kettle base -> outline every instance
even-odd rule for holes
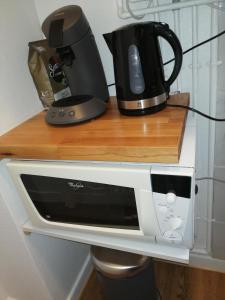
[[[133,116],[137,116],[144,115],[153,114],[162,110],[166,107],[166,101],[156,106],[142,109],[131,110],[119,108],[120,113],[124,115]]]

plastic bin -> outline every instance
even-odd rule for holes
[[[100,247],[92,246],[91,249],[92,261],[97,272],[97,276],[103,288],[103,290],[106,300],[158,300],[158,295],[157,290],[155,285],[154,268],[151,258],[144,256]]]

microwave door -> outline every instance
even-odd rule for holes
[[[115,228],[139,230],[139,224],[134,189],[130,188],[82,181],[77,181],[60,178],[22,174],[20,177],[29,196],[39,214],[46,220],[54,222],[60,222],[72,224],[80,224],[89,226],[93,226]]]

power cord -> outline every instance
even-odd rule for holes
[[[194,108],[188,106],[176,104],[168,104],[167,102],[167,106],[171,107],[175,107],[182,108],[192,111],[202,116],[211,120],[221,122],[225,121],[225,118],[215,118],[204,113]]]
[[[196,181],[210,180],[221,183],[225,183],[225,180],[220,179],[213,177],[199,177],[201,178],[196,178]]]
[[[219,37],[224,34],[225,34],[225,30],[222,31],[216,35],[196,45],[195,45],[192,47],[188,49],[183,52],[183,55],[193,50],[198,47],[203,45]],[[174,57],[173,59],[166,61],[168,62],[163,63],[163,65],[166,65],[174,61],[175,59]]]

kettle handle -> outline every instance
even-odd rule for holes
[[[168,24],[164,23],[158,23],[155,27],[157,35],[163,37],[171,46],[173,50],[175,58],[175,62],[173,71],[172,71],[171,75],[167,81],[165,81],[165,85],[169,92],[169,89],[170,85],[174,82],[178,75],[180,71],[182,65],[183,57],[183,53],[182,48],[180,42],[175,33],[171,30],[169,28]]]

